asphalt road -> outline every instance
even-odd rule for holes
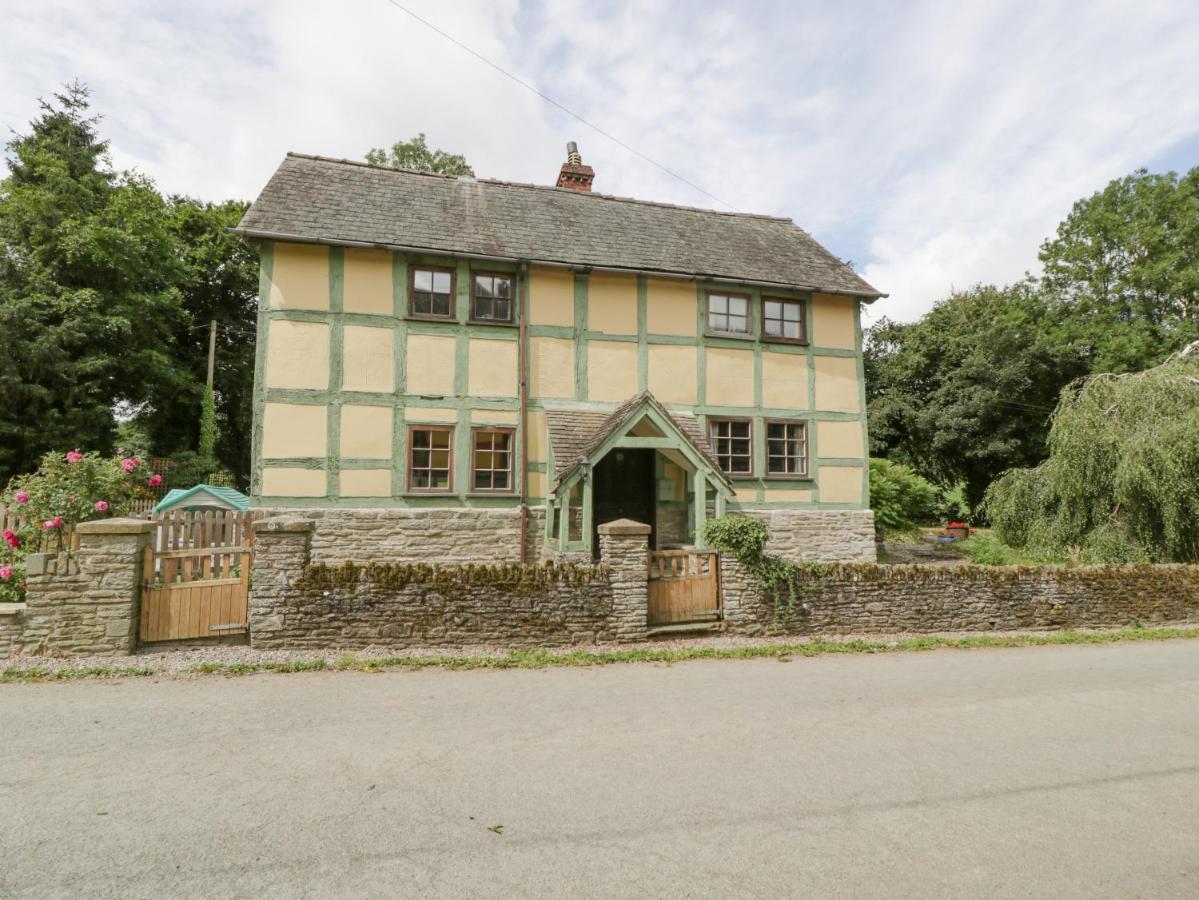
[[[0,897],[224,897],[1021,896],[1154,897],[1199,895],[1199,641],[1126,645],[765,660],[496,672],[332,673],[0,686]]]

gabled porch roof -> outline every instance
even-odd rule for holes
[[[656,444],[661,449],[673,449],[689,460],[695,468],[701,469],[719,493],[731,495],[734,488],[721,470],[697,419],[689,414],[669,412],[647,389],[630,398],[610,413],[582,410],[550,410],[546,412],[555,476],[553,487],[554,491],[574,481],[579,474],[584,461],[594,464],[622,439],[628,441],[628,432],[647,416],[663,433],[663,438],[640,438],[644,445]]]

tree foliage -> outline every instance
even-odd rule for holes
[[[1010,471],[997,480],[987,492],[985,504],[998,536],[1008,545],[1052,552],[1080,552],[1089,560],[1103,562],[1164,561],[1199,562],[1199,356],[1174,358],[1142,373],[1094,375],[1077,381],[1066,390],[1052,418],[1048,458],[1037,467]]]
[[[238,202],[210,204],[182,197],[164,198],[144,175],[113,170],[84,86],[76,82],[41,104],[41,115],[7,145],[9,175],[0,184],[0,405],[0,478],[32,469],[45,451],[83,444],[108,452],[117,432],[116,408],[135,413],[156,454],[167,455],[197,446],[207,351],[206,328],[212,317],[220,321],[215,406],[222,427],[216,453],[227,466],[241,473],[248,472],[257,262],[252,251],[226,229],[238,222],[246,206]]]
[[[913,532],[936,515],[940,493],[936,486],[906,466],[883,459],[874,458],[869,461],[870,494],[871,508],[874,512],[876,528],[886,536],[900,535]]]
[[[374,165],[383,165],[416,171],[455,176],[473,176],[474,172],[463,156],[428,147],[423,131],[411,140],[394,143],[390,149],[376,148],[369,150],[366,155],[366,161]]]

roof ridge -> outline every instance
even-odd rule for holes
[[[572,196],[695,212],[728,217],[750,218],[789,224],[797,228],[793,218],[757,213],[721,210],[649,200],[626,196],[539,184],[473,176],[458,176],[427,172],[354,160],[288,151],[288,157],[353,166],[408,175],[414,175],[451,181],[463,181],[534,190],[556,192]]]

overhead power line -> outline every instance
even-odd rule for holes
[[[733,205],[718,197],[600,127],[472,48],[395,0],[385,0],[393,6],[497,71],[514,82],[612,142],[712,200],[737,212]]]

